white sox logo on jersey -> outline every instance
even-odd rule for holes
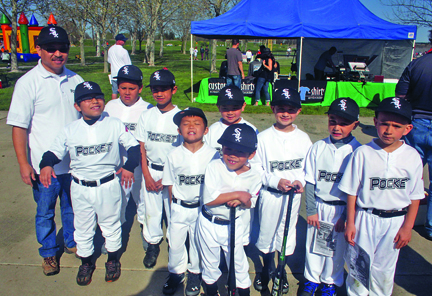
[[[129,73],[128,66],[123,67],[123,70],[122,70],[125,75],[128,75]]]
[[[347,102],[345,99],[342,99],[338,105],[341,107],[341,110],[346,111],[347,107],[346,101]]]
[[[240,142],[242,138],[241,135],[241,130],[240,128],[236,128],[234,131],[234,133],[232,135],[236,138],[234,139],[238,142]]]
[[[301,158],[297,159],[284,161],[270,161],[270,168],[271,172],[274,172],[276,169],[280,171],[291,170],[297,169],[301,169],[302,167],[301,163],[302,163],[303,158]]]
[[[339,172],[336,173],[328,172],[325,170],[319,170],[319,172],[318,181],[325,180],[323,181],[330,182],[339,183],[343,175],[343,173],[339,173]]]
[[[53,28],[50,28],[50,33],[48,34],[53,35],[54,38],[58,38],[59,37],[58,33],[57,33],[55,28],[51,27]]]
[[[284,95],[286,99],[290,99],[290,95],[289,90],[285,88],[284,90],[283,88],[282,94]]]
[[[152,141],[158,142],[175,143],[177,139],[178,135],[173,135],[158,133],[153,133],[149,131],[148,134],[148,139]]]
[[[395,106],[395,108],[400,109],[401,107],[400,101],[399,98],[393,98],[392,101],[391,105],[392,104],[396,105]]]
[[[225,94],[229,99],[233,99],[233,95],[231,91],[231,89],[226,89],[226,94]]]
[[[159,81],[161,79],[159,71],[157,71],[155,72],[153,77],[157,80]]]
[[[390,189],[405,189],[406,187],[406,182],[410,180],[409,178],[380,178],[376,177],[374,178],[370,178],[370,190],[375,190],[373,189],[377,188],[381,190]]]
[[[204,184],[205,175],[204,174],[194,175],[187,176],[187,175],[180,174],[179,176],[178,174],[179,185],[185,184],[186,185],[197,185]]]
[[[82,154],[83,156],[94,155],[102,153],[106,153],[110,152],[113,144],[112,142],[108,143],[100,144],[89,146],[75,146],[76,155],[77,157],[81,155]]]
[[[90,90],[92,89],[92,87],[90,83],[88,82],[84,82],[83,85],[84,87]]]

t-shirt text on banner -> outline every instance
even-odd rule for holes
[[[208,81],[208,88],[209,96],[216,95],[218,95],[219,91],[226,85],[226,80],[222,78],[209,78]],[[255,88],[254,80],[252,79],[242,79],[241,85],[241,89],[244,95],[249,95],[249,96],[254,94]]]

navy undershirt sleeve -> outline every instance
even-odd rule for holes
[[[47,166],[54,167],[54,165],[55,165],[61,162],[61,161],[53,152],[49,151],[48,151],[43,154],[42,159],[39,165],[40,169],[42,169]]]
[[[123,165],[123,169],[125,169],[131,172],[134,172],[134,170],[139,164],[141,158],[140,155],[140,145],[135,145],[137,146],[130,147],[127,151],[127,160],[125,164]]]

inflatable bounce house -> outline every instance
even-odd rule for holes
[[[19,25],[17,29],[17,59],[26,62],[31,61],[35,61],[39,59],[36,49],[37,39],[39,34],[43,27],[39,25],[33,14],[30,21],[30,23],[24,14],[25,13],[21,13],[18,23]],[[0,37],[3,41],[4,50],[11,51],[10,45],[12,30],[11,23],[9,19],[3,14],[0,20],[1,30]],[[48,25],[56,25],[57,23],[53,15],[51,14],[48,21]]]

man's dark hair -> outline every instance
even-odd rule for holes
[[[332,47],[329,49],[329,53],[332,54],[336,53],[337,51],[336,47],[332,46],[334,47]]]
[[[232,39],[232,44],[233,46],[239,44],[239,39]]]

